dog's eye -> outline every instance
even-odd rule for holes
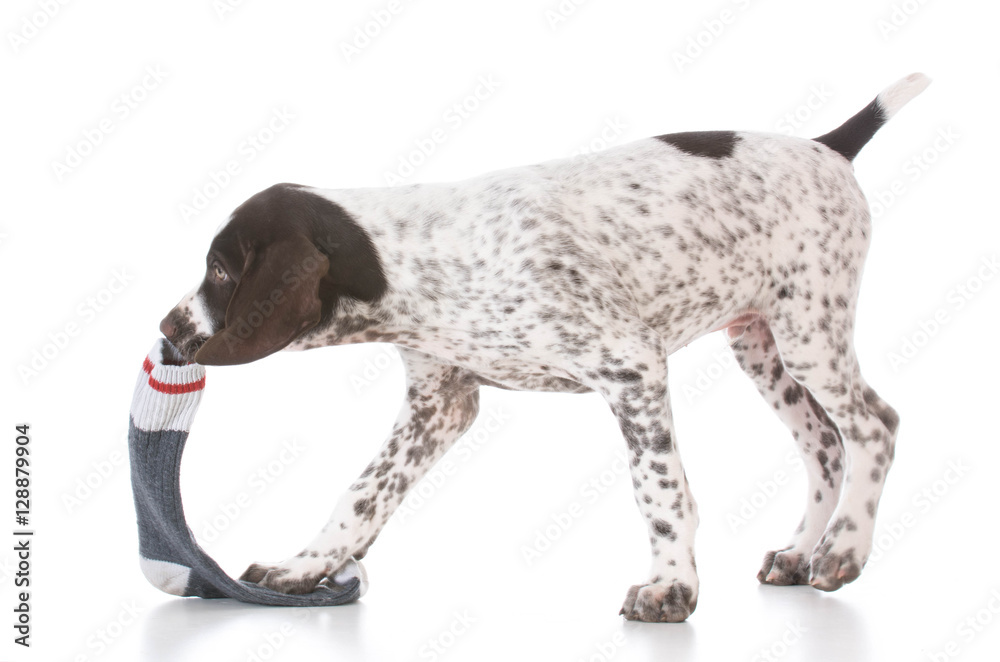
[[[228,280],[228,274],[222,266],[218,262],[214,262],[211,267],[211,272],[215,279],[220,282],[224,282]]]

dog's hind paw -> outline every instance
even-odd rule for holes
[[[828,552],[824,554],[814,554],[811,560],[811,572],[809,584],[820,590],[827,591],[834,591],[858,578],[861,572],[862,564],[857,561],[855,557],[854,549],[849,549],[842,553]]]
[[[808,585],[810,578],[810,567],[807,555],[805,553],[790,548],[786,549],[768,552],[765,556],[761,569],[757,574],[757,578],[761,583],[779,586],[796,585]]]

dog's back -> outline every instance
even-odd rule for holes
[[[575,310],[584,318],[621,307],[637,306],[644,320],[664,336],[671,351],[749,311],[776,312],[803,291],[818,296],[856,292],[859,268],[867,250],[870,220],[867,202],[853,175],[851,160],[884,122],[927,85],[928,78],[916,73],[892,85],[841,127],[815,140],[766,133],[723,131],[677,133],[640,140],[597,153],[498,171],[453,184],[416,185],[390,189],[322,192],[365,223],[385,255],[390,282],[434,287],[423,294],[458,305],[437,306],[448,319],[436,320],[442,327],[461,328],[468,308],[460,302],[472,300],[499,329],[520,317],[537,320],[541,309],[552,304],[564,315]],[[407,290],[403,296],[410,304],[416,292]]]

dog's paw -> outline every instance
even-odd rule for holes
[[[321,557],[308,555],[294,557],[279,564],[251,564],[241,576],[239,580],[255,583],[263,587],[279,592],[289,594],[304,594],[312,592],[317,586],[333,569],[330,561]]]
[[[361,562],[352,558],[343,566],[331,574],[326,579],[327,583],[341,586],[348,583],[356,577],[359,581],[359,597],[364,596],[368,589],[369,583],[367,573]]]
[[[823,552],[818,551],[813,554],[810,563],[811,570],[809,584],[820,590],[827,591],[834,591],[858,578],[861,572],[862,565],[855,557],[854,548],[841,552],[831,550]]]
[[[765,556],[761,569],[757,574],[757,578],[761,583],[779,586],[796,585],[805,585],[810,583],[810,566],[807,554],[792,548],[768,552]]]
[[[685,583],[676,582],[669,584],[656,583],[632,586],[628,592],[620,613],[628,620],[651,622],[683,622],[694,611],[697,604],[697,594]]]

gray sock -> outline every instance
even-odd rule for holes
[[[147,358],[139,375],[130,412],[129,445],[132,484],[139,533],[140,563],[144,575],[155,586],[173,595],[209,598],[232,598],[240,601],[265,605],[304,606],[338,605],[354,601],[359,597],[361,582],[354,564],[319,586],[310,594],[288,595],[250,583],[232,579],[198,545],[185,520],[180,493],[180,463],[190,425],[197,410],[205,382],[205,368],[198,364],[168,365],[163,362],[175,355],[167,340],[159,339]]]

